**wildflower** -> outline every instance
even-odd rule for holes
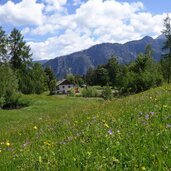
[[[103,125],[108,128],[109,128],[108,124],[106,123]]]
[[[45,145],[50,146],[52,145],[47,141],[48,142],[44,142]]]
[[[34,126],[33,129],[37,130],[38,129],[37,126]]]
[[[148,120],[149,118],[149,114],[146,114],[145,118]]]
[[[171,128],[171,124],[167,124],[166,127],[167,128]]]
[[[150,112],[151,115],[154,115],[154,112]]]
[[[120,130],[117,130],[117,133],[120,134]]]
[[[10,144],[7,140],[6,145],[8,148],[10,145]]]
[[[23,145],[23,147],[25,147],[29,145],[30,144],[27,140]]]
[[[119,161],[116,157],[112,157],[113,162],[115,163],[119,163]]]
[[[152,99],[152,97],[149,98]]]
[[[163,105],[163,108],[167,108],[167,105]]]
[[[87,155],[90,156],[91,156],[92,152],[89,152],[88,150]]]
[[[42,159],[40,155],[39,158],[39,163],[42,163]]]
[[[144,165],[143,167],[142,165],[141,170],[145,171],[146,169]]]
[[[2,152],[1,148],[0,150],[0,154]]]
[[[139,116],[142,116],[144,114],[141,112],[139,112]]]
[[[109,135],[112,135],[113,134],[112,129],[109,129],[108,131]]]

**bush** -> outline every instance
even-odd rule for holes
[[[2,96],[0,99],[0,110],[2,108],[5,103],[5,100]]]
[[[75,97],[74,88],[71,88],[67,91],[69,91],[68,94],[68,95],[73,97],[74,95]]]
[[[21,94],[17,93],[12,93],[14,94],[8,95],[9,96],[4,98],[5,102],[2,107],[4,109],[17,109],[23,107],[29,106],[29,101],[22,98],[21,99]]]
[[[105,100],[111,100],[113,96],[111,88],[108,86],[106,86],[104,90],[102,92],[102,96],[104,99]]]
[[[81,92],[83,97],[97,97],[98,93],[97,94],[97,90],[92,87],[85,87],[87,88],[83,88],[82,92]]]
[[[155,72],[146,71],[138,73],[134,73],[136,72],[129,71],[123,78],[123,86],[122,84],[121,92],[124,94],[137,93],[148,90],[149,89],[152,87],[155,87],[161,85],[163,81],[162,78],[161,74],[154,71]]]

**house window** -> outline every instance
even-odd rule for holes
[[[70,85],[68,85],[68,88],[70,88]]]
[[[65,88],[65,86],[62,86],[62,88]]]

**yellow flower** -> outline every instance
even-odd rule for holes
[[[8,148],[10,145],[10,144],[7,140],[6,145]]]
[[[163,108],[167,108],[167,105],[163,105]]]
[[[40,155],[39,158],[39,163],[42,163],[42,159]]]
[[[141,170],[145,171],[146,169],[144,165],[143,167],[142,165]]]
[[[0,150],[0,154],[2,151],[3,150]]]
[[[34,126],[33,129],[37,130],[38,129],[37,126]]]
[[[44,142],[44,145],[52,146],[51,145],[49,142]]]
[[[103,125],[108,128],[109,128],[108,124],[106,123]]]

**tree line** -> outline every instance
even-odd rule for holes
[[[26,94],[30,94],[34,93],[36,94],[40,94],[45,91],[49,90],[51,95],[53,92],[54,88],[56,84],[56,80],[51,68],[48,67],[44,69],[42,67],[39,63],[36,63],[32,62],[32,55],[31,50],[29,45],[27,45],[20,31],[15,28],[13,29],[9,35],[6,35],[6,34],[2,27],[0,27],[0,107],[2,107],[6,105],[16,104],[17,106],[17,102],[19,98],[19,94],[21,93]]]
[[[90,68],[85,76],[74,75],[70,74],[66,75],[66,78],[72,82],[82,86],[85,82],[89,85],[95,85],[108,86],[106,90],[106,94],[110,93],[109,86],[111,86],[116,90],[123,94],[136,93],[147,90],[147,89],[161,85],[165,80],[170,84],[171,74],[171,30],[170,19],[168,15],[164,21],[164,30],[161,32],[166,36],[166,40],[163,46],[166,53],[161,57],[161,61],[158,62],[153,60],[153,52],[151,47],[149,44],[146,48],[145,51],[137,56],[136,60],[128,64],[121,64],[118,62],[116,57],[112,56],[105,65],[99,65],[96,69]],[[2,27],[0,27],[0,108],[4,106],[17,105],[18,103],[20,93],[27,94],[40,94],[48,90],[52,95],[56,86],[56,79],[50,67],[43,69],[41,65],[37,63],[32,62],[32,55],[30,47],[24,40],[24,38],[20,31],[14,28],[8,36],[6,34]]]
[[[165,53],[166,54],[162,55],[161,60],[158,62],[153,60],[153,54],[152,47],[149,45],[146,46],[144,53],[139,54],[136,59],[128,64],[121,64],[118,62],[116,57],[112,56],[108,61],[106,65],[99,65],[96,69],[90,68],[88,71],[86,75],[86,82],[90,85],[112,86],[115,90],[117,90],[121,93],[125,94],[132,93],[136,93],[144,91],[151,88],[151,87],[155,87],[160,85],[164,82],[170,83],[171,75],[171,30],[170,19],[168,15],[164,21],[164,30],[161,32],[165,35],[166,40],[163,46],[163,49]]]

